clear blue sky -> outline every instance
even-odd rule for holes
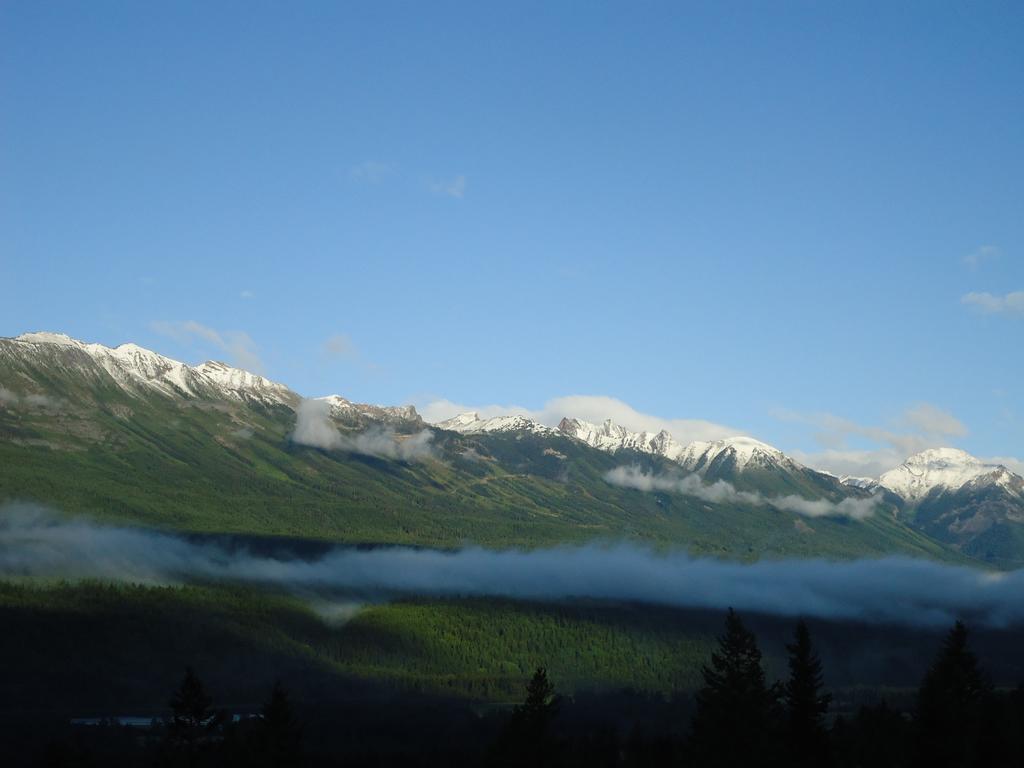
[[[1017,3],[480,3],[24,2],[0,4],[0,336],[45,328],[112,345],[130,340],[190,362],[212,357],[248,361],[307,395],[336,392],[360,401],[542,405],[553,397],[586,394],[616,397],[643,413],[724,423],[799,453],[893,447],[870,429],[950,442],[984,456],[1024,456],[1024,294],[1024,198],[1024,5]]]

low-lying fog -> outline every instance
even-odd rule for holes
[[[561,547],[528,551],[495,551],[472,547],[452,552],[396,547],[365,550],[339,546],[305,559],[294,555],[270,556],[147,530],[97,525],[82,519],[61,518],[39,507],[8,504],[0,508],[0,576],[112,580],[151,583],[180,583],[191,579],[278,585],[308,596],[347,592],[379,598],[402,595],[449,596],[495,596],[541,600],[588,598],[640,601],[691,608],[726,608],[791,616],[798,615],[920,625],[943,625],[958,617],[995,626],[1024,622],[1024,571],[1000,573],[901,557],[837,562],[821,560],[772,560],[750,564],[691,557],[683,553],[659,554],[635,545]]]

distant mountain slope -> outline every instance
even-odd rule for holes
[[[709,483],[723,480],[740,490],[755,491],[772,495],[796,494],[809,499],[825,498],[836,502],[853,492],[832,476],[803,466],[776,448],[750,437],[740,436],[710,442],[698,441],[683,445],[674,440],[667,431],[634,433],[608,420],[598,425],[575,419],[564,418],[559,425],[559,431],[602,450],[613,453],[628,451],[647,453],[667,459]]]
[[[519,415],[502,416],[489,418],[482,418],[475,411],[458,415],[450,419],[436,423],[435,427],[464,434],[499,433],[518,433],[525,432],[549,436],[559,434],[555,430],[526,417]]]
[[[921,530],[971,556],[1002,566],[1024,566],[1024,479],[1004,466],[986,463],[961,450],[949,448],[928,449],[911,457],[902,465],[882,475],[876,484],[901,498],[904,517]]]
[[[314,416],[332,440],[318,449],[294,440],[303,399],[285,386],[218,363],[191,367],[130,345],[112,349],[53,335],[33,334],[0,342],[0,499],[41,502],[106,519],[187,530],[317,538],[351,542],[387,542],[450,546],[473,542],[498,547],[628,539],[747,559],[769,554],[843,557],[900,552],[954,558],[929,538],[899,522],[884,504],[864,522],[841,517],[806,517],[757,500],[790,493],[809,499],[865,498],[869,495],[788,461],[765,446],[735,442],[701,452],[699,469],[709,482],[726,477],[761,494],[710,500],[678,490],[644,491],[616,486],[605,480],[611,471],[626,464],[657,477],[687,471],[678,462],[627,446],[612,452],[527,420],[475,420],[429,429],[413,409],[355,404],[338,395],[322,399]],[[415,443],[416,453],[401,449]]]
[[[27,333],[12,339],[4,339],[0,347],[0,364],[30,388],[44,384],[33,377],[33,371],[64,376],[64,385],[113,384],[131,395],[159,394],[170,397],[221,398],[257,402],[270,405],[294,405],[300,398],[284,385],[272,382],[260,376],[213,361],[192,367],[132,344],[124,344],[112,349],[98,344],[86,344],[62,334],[46,333]]]

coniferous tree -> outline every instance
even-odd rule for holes
[[[786,646],[789,656],[789,678],[782,689],[786,708],[786,741],[790,764],[794,766],[822,766],[828,764],[828,735],[823,722],[831,701],[831,695],[823,692],[824,680],[821,662],[813,648],[809,631],[804,621],[800,620],[797,624],[793,642]]]
[[[205,687],[192,668],[188,667],[179,688],[175,691],[169,703],[173,715],[167,725],[162,753],[165,761],[190,766],[198,765],[204,753],[208,752],[225,717],[224,713],[211,710],[212,698],[207,694]]]
[[[287,692],[281,682],[277,680],[273,687],[269,701],[264,705],[258,727],[259,739],[264,764],[277,768],[299,764],[301,729],[292,711]]]
[[[527,686],[527,695],[523,704],[519,706],[517,711],[525,720],[547,725],[547,722],[557,709],[557,701],[555,697],[555,689],[547,675],[546,668],[538,667]]]
[[[498,765],[511,765],[550,766],[557,762],[557,745],[551,731],[552,722],[558,710],[558,699],[544,667],[538,667],[527,685],[527,694],[524,702],[516,707],[492,754],[492,762]]]
[[[777,712],[777,690],[766,685],[764,672],[761,665],[762,656],[753,633],[745,627],[737,614],[730,608],[726,617],[724,634],[718,638],[719,648],[711,657],[711,664],[702,668],[703,686],[697,694],[697,705],[690,742],[692,756],[701,766],[762,766],[772,764],[775,756],[773,733]]]
[[[968,646],[968,629],[958,620],[948,634],[939,653],[926,674],[918,693],[917,727],[919,764],[933,767],[982,765],[987,746],[981,737],[985,727],[985,712],[992,692],[979,667],[977,659]]]

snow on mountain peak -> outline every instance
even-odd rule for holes
[[[328,404],[332,415],[339,416],[361,416],[375,420],[417,421],[421,418],[413,405],[401,406],[384,406],[355,403],[337,394],[314,398]]]
[[[668,432],[663,430],[657,433],[641,432],[632,432],[608,418],[599,425],[574,418],[563,418],[558,426],[558,431],[582,441],[593,447],[610,452],[624,448],[659,455],[674,461],[683,453],[683,446],[676,442]]]
[[[878,485],[878,480],[874,478],[850,475],[842,475],[837,478],[844,485],[869,490]]]
[[[38,343],[55,344],[63,346],[85,346],[85,344],[65,334],[41,331],[43,332],[28,332],[15,337],[15,340],[28,343]]]
[[[613,452],[622,449],[629,449],[661,456],[682,465],[692,471],[701,473],[716,461],[733,460],[736,470],[742,470],[749,465],[780,465],[789,468],[799,468],[798,464],[774,447],[750,437],[739,436],[711,442],[697,441],[684,445],[676,441],[668,431],[662,430],[657,433],[643,432],[632,432],[608,419],[599,425],[573,418],[563,418],[558,428],[561,432],[602,450]]]
[[[736,470],[742,471],[749,466],[772,465],[783,466],[794,470],[801,467],[777,448],[748,436],[736,436],[710,442],[696,441],[687,445],[678,462],[694,472],[704,472],[713,462],[732,461]]]
[[[234,398],[249,398],[272,403],[290,403],[295,397],[288,388],[258,375],[232,367],[220,362],[207,362],[194,367],[131,343],[123,344],[113,348],[97,343],[86,343],[61,333],[43,332],[31,332],[15,337],[12,341],[23,344],[57,347],[75,354],[83,353],[102,368],[126,391],[152,390],[168,396],[198,396],[211,391]]]
[[[262,376],[240,369],[232,367],[220,361],[207,361],[194,368],[195,372],[222,391],[233,393],[237,396],[245,395],[268,401],[285,402],[293,397],[290,389],[284,385],[272,381]]]
[[[465,434],[472,434],[490,432],[527,432],[537,434],[557,434],[557,431],[525,416],[519,415],[500,416],[489,418],[481,418],[479,414],[474,412],[467,412],[434,424],[440,429],[458,432]]]
[[[1011,482],[1015,475],[1001,465],[985,463],[963,450],[948,447],[929,449],[909,457],[904,464],[881,475],[879,484],[908,500],[915,500],[925,497],[935,488],[956,490],[971,482],[990,475],[993,482],[1005,485]]]

